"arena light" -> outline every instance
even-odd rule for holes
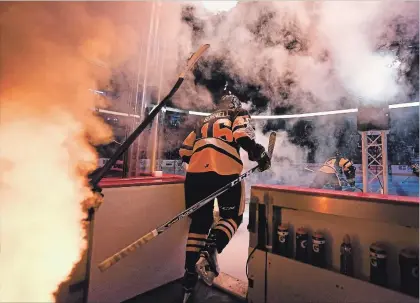
[[[138,115],[133,114],[129,114],[121,112],[112,111],[101,109],[96,109],[94,110],[100,113],[109,114],[113,115],[129,117],[140,118],[140,116]]]
[[[235,7],[238,1],[201,1],[201,3],[204,7],[207,10],[213,13],[225,12],[230,10]]]
[[[322,116],[353,113],[357,113],[359,109],[355,108],[354,109],[338,110],[318,112],[300,114],[280,115],[265,115],[251,116],[252,119],[262,119],[266,120],[273,119],[289,119],[302,118]],[[420,106],[420,102],[411,102],[407,103],[389,105],[389,108],[392,109],[404,108]],[[183,111],[192,115],[205,116],[211,115],[209,113],[199,112],[195,111]],[[170,111],[169,107],[167,111]]]
[[[194,115],[203,116],[207,116],[211,114],[207,113],[201,112],[192,111],[188,111],[189,114]]]
[[[391,109],[404,108],[411,107],[415,107],[420,105],[420,102],[409,102],[411,103],[407,103],[397,104],[389,105],[390,110]]]
[[[339,110],[318,112],[301,114],[279,115],[265,115],[251,116],[252,119],[268,120],[273,119],[291,119],[312,117],[332,115],[340,114],[357,113],[359,109],[348,109],[344,110]],[[173,108],[169,107],[165,107],[166,111],[171,112],[175,112],[182,113],[199,116],[207,116],[211,114],[209,113],[195,111],[191,111]],[[110,114],[128,117],[140,118],[140,116],[138,115],[124,113],[100,109],[93,109],[96,111],[101,113]],[[407,103],[389,105],[389,109],[396,109],[403,108],[416,107],[420,106],[420,102],[411,102]]]
[[[105,92],[97,90],[91,89],[89,89],[90,91],[96,94],[105,95]]]
[[[331,115],[342,114],[353,113],[357,112],[357,109],[349,109],[345,110],[341,110],[327,111],[310,113],[302,114],[279,115],[261,116],[263,115],[255,116],[251,116],[252,119],[289,119],[302,118],[311,117],[322,116]]]
[[[166,109],[166,110],[172,112],[185,113],[189,113],[189,111],[179,109],[173,108],[169,108],[171,107],[167,108]]]

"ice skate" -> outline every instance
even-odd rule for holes
[[[186,292],[184,288],[184,292],[183,303],[187,303],[192,293],[193,292]]]
[[[198,280],[198,274],[194,272],[190,272],[186,271],[184,275],[183,282],[182,281],[183,287],[183,303],[187,303],[191,296],[194,290],[196,284]]]
[[[214,280],[219,274],[219,267],[217,259],[217,252],[216,248],[209,248],[201,252],[199,261],[196,264],[196,270],[201,279],[209,286],[212,286]]]

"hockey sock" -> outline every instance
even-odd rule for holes
[[[200,256],[200,252],[205,246],[206,244],[207,234],[189,233],[186,248],[186,254],[185,269],[190,272],[194,272],[195,270],[195,265],[198,260]]]
[[[220,219],[217,225],[212,229],[210,233],[209,240],[213,239],[217,248],[218,253],[222,252],[234,235],[242,221],[242,215],[234,219],[233,218],[225,219],[224,218]]]

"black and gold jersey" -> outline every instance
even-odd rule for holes
[[[334,174],[337,173],[337,168],[341,169],[345,172],[349,170],[353,165],[352,161],[346,158],[343,157],[339,158],[333,157],[329,159],[320,167],[319,171],[330,174]],[[337,161],[338,158],[338,163]]]
[[[255,142],[255,133],[250,121],[250,115],[246,110],[240,109],[232,110],[219,110],[204,118],[197,128],[190,133],[184,141],[180,151],[180,155],[183,161],[189,164],[187,172],[192,173],[215,172],[221,175],[227,175],[240,174],[243,168],[243,164],[240,157],[240,147],[246,146],[251,141]]]

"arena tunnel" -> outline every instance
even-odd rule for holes
[[[0,99],[2,106],[1,142],[2,274],[0,300],[10,302],[180,302],[188,218],[180,220],[165,233],[135,250],[105,271],[98,270],[98,264],[184,210],[184,170],[177,149],[198,118],[209,114],[218,104],[228,80],[258,126],[257,141],[263,144],[267,133],[274,130],[282,140],[279,151],[273,158],[271,171],[249,177],[245,193],[247,198],[244,219],[231,243],[219,258],[222,271],[212,288],[199,283],[192,302],[251,302],[255,303],[300,302],[413,302],[418,300],[418,113],[404,112],[409,107],[418,107],[418,3],[392,5],[375,2],[370,9],[348,2],[337,8],[335,3],[309,4],[302,2],[239,2],[222,13],[186,4],[146,1],[120,3],[92,2],[6,3],[0,7],[3,38]],[[359,133],[353,121],[361,101],[386,103],[397,114],[389,134],[390,160],[381,143],[383,163],[371,165],[360,159]],[[360,171],[372,170],[378,180],[369,183],[371,191],[385,194],[308,189],[307,182],[334,148],[341,148],[358,158],[355,185],[366,187]],[[173,85],[180,70],[195,47],[211,43],[211,50],[187,77],[183,85],[131,146],[120,154],[116,152]],[[94,166],[112,166],[100,183],[105,199],[95,199],[97,171]],[[102,203],[94,212],[91,203]]]

